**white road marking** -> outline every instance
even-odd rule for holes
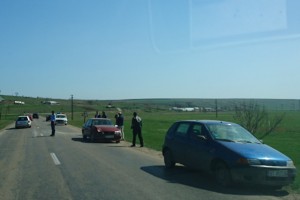
[[[51,156],[53,160],[55,165],[60,165],[61,164],[57,157],[56,157],[55,153],[50,153]]]
[[[33,130],[33,137],[37,137],[37,133],[38,134],[36,130]]]
[[[42,134],[44,133],[39,133],[35,130],[33,130],[33,137],[45,136]]]

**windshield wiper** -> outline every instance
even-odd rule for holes
[[[262,143],[254,141],[244,140],[239,140],[235,142],[246,143],[251,143],[260,144]]]
[[[229,142],[235,142],[235,141],[228,139],[215,139],[217,140]]]
[[[246,140],[239,140],[235,142],[246,143],[253,143],[253,142]]]

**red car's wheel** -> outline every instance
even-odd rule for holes
[[[96,139],[94,134],[92,133],[90,136],[90,142],[95,142],[95,138]]]

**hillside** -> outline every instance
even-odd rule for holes
[[[48,98],[12,96],[6,95],[1,95],[2,99],[0,103],[0,112],[5,113],[12,113],[17,114],[25,112],[33,112],[48,113],[53,109],[63,112],[71,112],[72,109],[77,112],[101,110],[107,110],[116,108],[120,108],[124,110],[142,110],[146,111],[157,110],[168,110],[173,107],[183,108],[184,107],[196,107],[213,111],[217,108],[221,111],[232,111],[236,105],[243,103],[255,103],[271,111],[300,111],[300,100],[292,99],[199,99],[188,99],[190,98],[182,99],[135,99],[113,100],[92,100],[72,99],[52,99]],[[13,102],[18,101],[24,102],[24,105],[18,105]],[[48,104],[49,101],[58,102],[54,105]]]

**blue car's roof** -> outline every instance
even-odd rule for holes
[[[224,121],[214,120],[181,120],[177,122],[199,122],[205,124],[217,124],[221,123],[226,124],[236,124],[236,123]]]

